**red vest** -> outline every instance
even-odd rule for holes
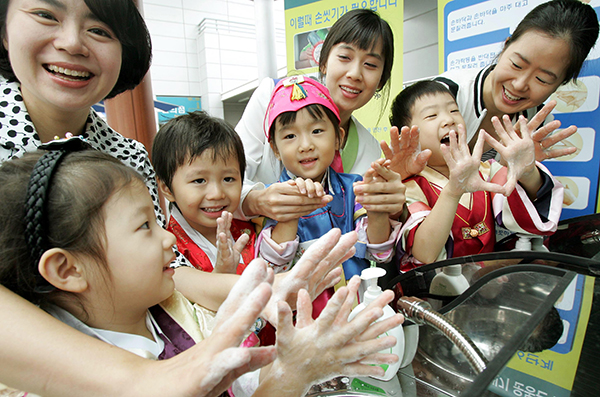
[[[453,245],[448,253],[448,258],[457,257],[482,253],[493,252],[495,241],[495,223],[492,206],[490,192],[480,191],[472,193],[473,202],[470,210],[459,203],[454,221],[452,225]],[[419,176],[413,178],[418,184],[426,197],[429,204],[429,208],[433,208],[439,197],[441,191],[441,187],[429,182],[425,177]],[[408,244],[411,247],[415,236],[416,228],[410,232]],[[417,208],[410,208],[413,211]]]
[[[169,223],[167,229],[176,236],[178,249],[190,262],[196,268],[208,272],[212,272],[213,265],[204,251],[196,245],[196,244],[187,234],[174,218],[170,217]],[[255,257],[255,249],[256,235],[254,225],[250,222],[233,219],[231,227],[231,232],[232,236],[236,241],[244,232],[251,237],[248,243],[243,249],[241,254],[244,264],[240,263],[237,269],[236,273],[241,274],[245,268]]]

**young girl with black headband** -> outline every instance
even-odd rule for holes
[[[175,237],[158,225],[150,196],[142,176],[110,155],[87,149],[87,145],[76,137],[69,140],[52,143],[47,151],[34,152],[4,163],[0,169],[0,249],[4,254],[0,260],[0,283],[44,309],[55,317],[84,333],[147,358],[168,359],[200,342],[210,334],[212,317],[206,311],[194,307],[174,290],[172,262]],[[358,360],[392,361],[398,357],[374,354],[396,342],[391,338],[374,339],[384,329],[378,324],[375,332],[370,324],[393,296],[390,292],[373,305],[371,310],[358,320],[347,321],[359,280],[355,279],[334,298],[316,323],[310,319],[310,299],[306,291],[299,292],[297,327],[292,326],[290,307],[283,302],[278,304],[278,357],[261,385],[256,372],[235,383],[231,392],[236,396],[250,395],[255,391],[267,396],[271,387],[280,395],[301,395],[311,384],[339,374],[375,373],[379,367],[358,364]],[[299,368],[302,376],[295,375],[288,394],[281,390],[277,377]],[[249,277],[254,277],[265,266],[259,259],[248,266]],[[218,328],[231,320],[217,314],[215,321]],[[401,316],[385,323],[391,328],[399,324]],[[246,305],[257,305],[251,294]],[[339,332],[330,332],[333,325]],[[353,339],[366,341],[348,343]],[[331,354],[320,354],[325,349]]]

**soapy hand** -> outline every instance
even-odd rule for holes
[[[486,133],[485,136],[487,142],[500,154],[507,165],[508,170],[507,181],[505,184],[505,196],[509,196],[516,186],[517,182],[523,178],[527,178],[537,172],[535,161],[535,145],[531,137],[527,121],[523,116],[519,116],[520,136],[514,129],[509,116],[503,115],[503,123],[496,117],[492,117],[492,122],[500,140],[500,142],[496,140]]]
[[[441,151],[449,170],[449,182],[445,188],[452,196],[460,198],[465,193],[470,193],[478,191],[488,191],[498,193],[504,193],[505,189],[503,186],[493,183],[484,181],[479,174],[484,141],[484,131],[480,132],[474,148],[472,156],[469,150],[465,129],[463,125],[459,123],[458,128],[458,137],[455,131],[450,131],[449,137],[450,145],[441,145]]]
[[[226,273],[235,274],[239,263],[241,253],[249,240],[249,235],[245,234],[245,233],[240,236],[237,241],[234,241],[230,231],[233,218],[232,214],[226,211],[225,210],[217,220],[217,230],[216,232],[217,242],[216,246],[217,250],[217,257],[213,272],[218,273]]]
[[[297,179],[287,181],[290,186],[297,186],[299,195],[305,195],[309,198],[321,198],[325,196],[325,190],[321,183],[312,181],[311,179],[304,179],[300,177],[295,178]]]
[[[399,357],[393,354],[383,354],[377,352],[395,345],[396,339],[391,336],[378,338],[379,335],[401,324],[403,320],[402,315],[398,314],[380,322],[375,323],[383,314],[382,308],[393,299],[394,295],[389,289],[383,293],[350,322],[348,318],[360,283],[359,277],[355,276],[349,282],[348,286],[340,288],[328,302],[327,306],[316,320],[312,320],[312,305],[308,293],[302,289],[299,293],[297,305],[298,309],[296,327],[292,322],[292,313],[290,307],[282,301],[278,306],[279,316],[277,336],[277,357],[268,375],[267,383],[273,380],[281,383],[281,395],[303,395],[312,384],[324,381],[338,375],[359,376],[383,376],[384,372],[382,368],[374,364],[390,364],[398,361]],[[298,393],[300,387],[304,387],[304,393]]]
[[[186,389],[186,395],[217,396],[229,387],[234,380],[245,373],[258,369],[272,362],[276,356],[276,350],[274,346],[256,348],[242,348],[238,347],[259,314],[273,324],[277,324],[278,305],[288,306],[285,300],[295,305],[300,290],[306,288],[311,292],[300,292],[302,302],[309,302],[325,289],[339,282],[341,271],[339,264],[354,254],[357,237],[355,231],[342,236],[339,229],[334,229],[322,237],[306,251],[301,260],[271,288],[274,279],[272,270],[268,269],[263,259],[255,259],[249,264],[217,312],[213,332],[208,338],[186,351],[163,363],[172,363],[179,373],[181,386],[192,384],[193,390]],[[281,385],[262,382],[261,387],[255,395],[272,396],[274,390],[278,390]],[[371,327],[360,338],[372,338],[377,329]],[[301,395],[298,391],[308,386],[301,383],[289,396]],[[181,368],[190,368],[191,372],[181,373]],[[287,374],[296,374],[294,369]],[[306,308],[302,307],[302,313],[306,313]]]
[[[384,141],[380,141],[380,146],[384,154],[386,159],[390,160],[390,164],[389,168],[399,174],[402,180],[417,174],[423,171],[432,152],[428,149],[421,151],[419,141],[419,130],[417,126],[410,128],[406,126],[402,127],[399,134],[398,127],[395,126],[390,128],[390,139],[391,147]]]
[[[555,131],[561,126],[560,120],[554,120],[543,126],[537,129],[551,112],[557,104],[555,100],[551,100],[526,124],[529,131],[537,130],[530,135],[535,144],[535,157],[536,161],[543,161],[547,159],[555,158],[575,153],[578,148],[570,146],[565,148],[549,149],[555,144],[571,136],[577,131],[577,127],[572,125],[567,128],[552,134]],[[518,120],[514,127],[515,131],[520,132],[520,123]]]
[[[179,376],[202,380],[196,383],[197,387],[196,392],[189,395],[212,396],[217,396],[227,389],[235,379],[247,372],[253,371],[270,363],[275,359],[276,353],[274,346],[247,349],[239,346],[251,326],[271,296],[271,284],[273,280],[273,273],[267,267],[265,262],[259,259],[251,262],[232,289],[227,298],[218,310],[215,320],[215,326],[211,335],[198,344],[168,361],[174,363],[188,362],[175,368],[186,368],[191,370],[187,375],[179,370]],[[178,383],[184,383],[184,379],[180,377]]]
[[[373,162],[365,174],[362,181],[355,182],[353,187],[357,202],[361,204],[368,212],[394,214],[401,212],[406,200],[405,193],[406,187],[402,182],[401,177],[398,173],[391,169],[391,160],[379,159]]]
[[[354,245],[358,239],[355,232],[348,233],[342,236],[339,229],[333,229],[313,243],[290,271],[276,275],[273,287],[273,295],[261,315],[272,324],[277,324],[277,302],[285,301],[294,309],[296,303],[298,291],[303,288],[308,291],[310,298],[314,299],[326,289],[340,282],[342,269],[338,265],[354,255],[355,251]]]

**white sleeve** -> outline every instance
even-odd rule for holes
[[[254,180],[259,167],[263,159],[264,148],[267,141],[264,130],[264,119],[266,112],[266,108],[269,102],[271,94],[274,88],[274,80],[270,78],[266,78],[261,81],[248,102],[241,118],[235,129],[243,143],[246,159],[246,173],[245,177],[250,180]]]
[[[256,190],[260,190],[265,189],[265,185],[260,182],[254,182],[245,178],[243,182],[241,194],[240,203],[237,210],[233,214],[234,218],[242,220],[249,220],[256,217],[261,215],[247,216],[243,211],[243,204],[247,196],[251,191]]]
[[[381,157],[381,149],[378,141],[357,119],[353,117],[359,140],[359,146],[355,162],[351,170],[344,172],[354,174],[363,175],[370,167],[372,162],[375,161]]]

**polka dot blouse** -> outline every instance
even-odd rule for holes
[[[135,140],[124,137],[112,129],[94,110],[90,109],[84,132],[81,136],[95,149],[111,155],[140,173],[143,177],[151,195],[158,222],[164,227],[166,222],[165,217],[160,207],[154,169],[149,161],[148,154],[143,144]],[[16,82],[10,82],[0,76],[0,163],[15,157],[21,157],[27,152],[34,151],[42,144],[36,132],[35,128],[24,104],[20,89],[20,84]],[[177,259],[173,266],[189,265],[186,259],[176,250]]]

